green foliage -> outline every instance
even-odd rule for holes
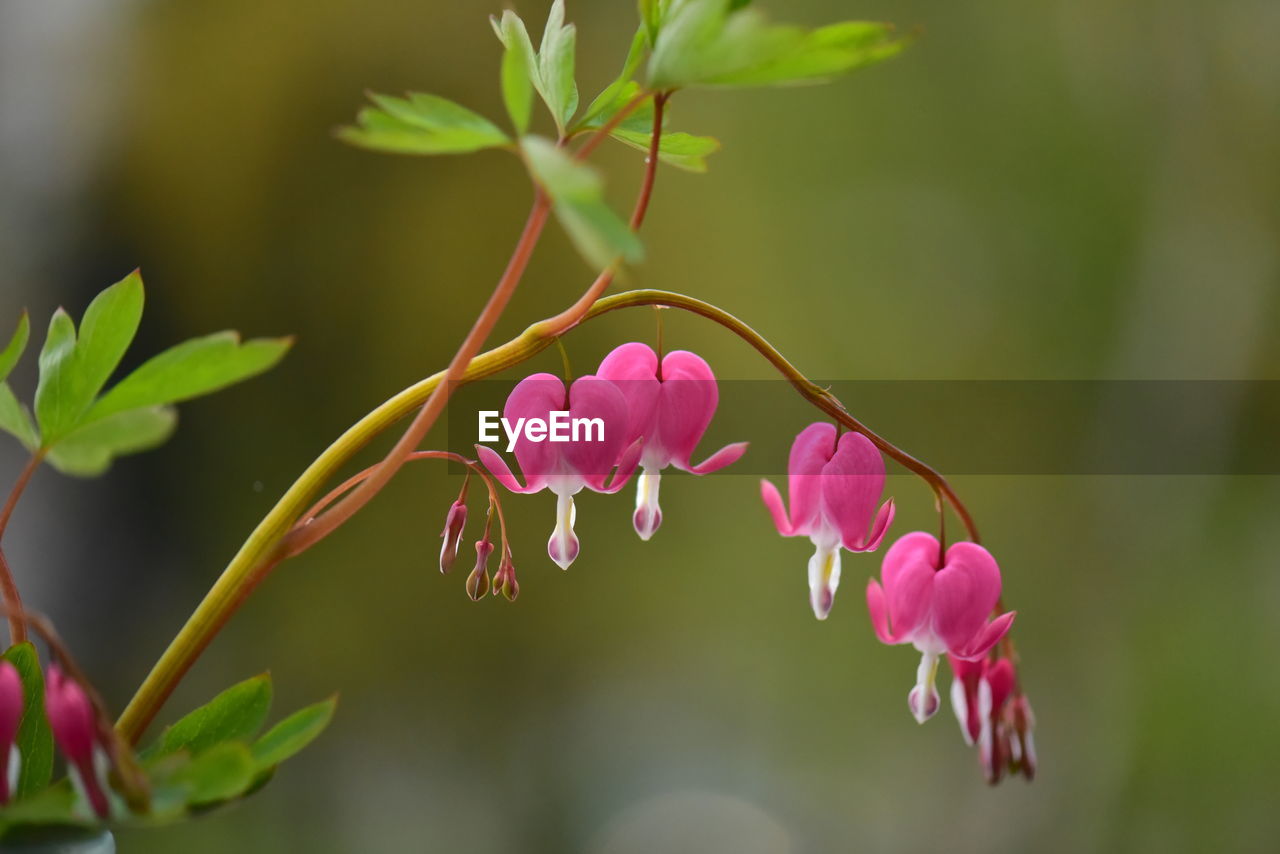
[[[28,333],[25,313],[12,340],[0,356],[0,428],[14,435],[30,452],[41,452],[54,467],[69,475],[94,476],[106,471],[115,457],[152,448],[169,438],[177,422],[171,404],[207,394],[263,372],[278,362],[291,345],[291,339],[261,339],[242,343],[235,332],[222,332],[185,342],[149,360],[99,397],[101,391],[119,364],[138,329],[145,297],[141,275],[136,271],[96,296],[86,311],[78,332],[71,316],[61,308],[54,312],[39,358],[40,375],[35,396],[36,423],[4,379],[23,353]]]
[[[29,337],[30,326],[28,313],[24,310],[19,319],[18,326],[8,344],[0,354],[0,381],[5,381],[25,350]]]
[[[637,236],[605,203],[603,183],[596,171],[588,166],[576,161],[563,150],[548,140],[530,136],[521,141],[531,173],[553,201],[554,210],[578,250],[593,268],[603,269],[620,258],[634,263],[643,257],[643,248]]]
[[[22,761],[14,798],[24,798],[48,786],[52,776],[54,757],[53,737],[44,711],[44,679],[36,650],[29,641],[11,647],[2,656],[15,667],[20,678],[24,693],[24,706],[16,742],[21,753]]]
[[[693,172],[706,172],[706,157],[720,149],[720,142],[713,137],[697,136],[682,132],[668,132],[664,129],[659,138],[659,161]],[[650,146],[654,119],[654,106],[651,99],[632,113],[610,131],[610,137],[647,154]],[[596,116],[580,126],[581,130],[595,130],[604,126],[642,91],[640,85],[633,81],[625,84],[615,92],[612,102],[602,107]],[[664,114],[664,128],[667,121]]]
[[[273,694],[270,676],[264,673],[230,687],[206,704],[189,713],[164,731],[157,742],[140,755],[146,762],[184,749],[195,756],[221,742],[246,739],[258,731],[263,724],[270,709]]]
[[[357,118],[358,125],[339,128],[336,136],[348,143],[371,150],[394,153],[435,155],[442,154],[467,153],[510,145],[510,139],[496,125],[473,111],[438,96],[420,93],[410,93],[407,99],[371,93],[370,98],[378,106],[362,109]]]
[[[622,69],[618,76],[590,103],[579,122],[578,127],[599,126],[624,105],[639,91],[639,87],[632,79],[646,56],[649,40],[646,32],[642,26],[634,36]],[[629,90],[626,95],[623,90]]]
[[[648,83],[652,88],[661,90],[694,86],[759,86],[815,82],[895,56],[906,44],[895,37],[891,25],[867,22],[847,22],[809,31],[797,26],[771,24],[757,11],[727,0],[669,0],[650,20],[652,51],[648,67]]]
[[[167,823],[234,801],[256,791],[272,777],[278,765],[311,743],[329,725],[336,707],[336,697],[308,706],[288,716],[259,737],[273,697],[270,676],[263,674],[231,687],[166,729],[157,741],[139,755],[151,795],[147,812],[113,816],[113,824],[148,825]],[[19,785],[20,799],[0,809],[0,836],[13,827],[36,825],[71,825],[92,826],[99,823],[82,807],[66,778],[49,785],[53,761],[52,741],[42,712],[43,691],[39,666],[30,644],[22,644],[5,654],[19,668],[29,699],[18,741],[24,756],[24,782],[29,772],[32,783]],[[43,743],[27,739],[28,719],[43,724]],[[38,701],[33,710],[32,696]]]
[[[512,10],[506,10],[500,20],[491,17],[491,23],[497,36],[504,46],[504,54],[501,67],[501,83],[504,102],[517,134],[522,135],[527,132],[531,117],[533,86],[533,78],[537,67],[532,43],[522,20]]]

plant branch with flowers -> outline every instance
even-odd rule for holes
[[[477,445],[476,458],[420,447],[461,385],[510,370],[552,345],[580,324],[625,307],[658,306],[690,312],[736,335],[778,371],[823,416],[797,433],[788,464],[787,498],[767,479],[760,484],[762,503],[781,535],[809,537],[815,550],[807,565],[811,607],[819,619],[828,618],[840,580],[842,552],[875,552],[893,524],[894,500],[882,502],[887,457],[926,482],[938,509],[938,532],[908,532],[886,550],[880,579],[868,582],[866,600],[874,633],[884,644],[913,644],[922,656],[907,706],[921,723],[938,710],[937,671],[944,656],[953,671],[951,698],[966,742],[976,745],[988,780],[1035,771],[1031,715],[1020,681],[996,560],[981,544],[972,513],[943,475],[868,428],[831,392],[814,384],[754,328],[719,307],[682,293],[648,289],[605,295],[621,268],[644,258],[640,234],[662,164],[701,173],[719,141],[669,129],[671,101],[684,89],[771,86],[823,82],[897,55],[908,43],[884,23],[848,22],[812,29],[774,24],[743,0],[641,0],[639,25],[618,76],[582,111],[575,76],[576,30],[555,0],[536,49],[523,21],[512,10],[491,21],[502,48],[500,81],[511,130],[436,95],[378,96],[338,138],[365,149],[407,155],[444,155],[500,148],[519,156],[531,179],[531,209],[503,273],[448,365],[375,407],[319,454],[260,522],[151,670],[115,724],[46,618],[26,608],[1,550],[0,586],[13,643],[0,666],[0,758],[10,773],[0,785],[0,829],[46,824],[150,823],[177,819],[256,791],[280,762],[316,738],[334,712],[332,699],[301,710],[260,736],[272,693],[265,675],[238,684],[174,724],[146,749],[136,747],[180,680],[248,597],[277,567],[325,540],[370,503],[407,462],[452,461],[468,472],[442,530],[441,571],[454,567],[464,538],[472,476],[486,492],[485,525],[465,588],[474,600],[492,591],[514,601],[519,590],[503,495],[551,490],[558,503],[547,555],[565,569],[581,556],[573,495],[583,489],[612,494],[637,481],[634,527],[644,541],[660,529],[660,472],[669,467],[700,475],[731,466],[747,452],[746,442],[733,443],[694,463],[694,452],[719,404],[715,374],[704,359],[689,351],[658,352],[636,341],[621,344],[590,374],[567,381],[545,372],[523,378],[505,401],[504,415],[537,422],[558,411],[602,425],[600,434],[553,445],[525,436],[512,445],[519,473],[494,449]],[[21,404],[5,381],[30,336],[26,315],[0,358],[0,427],[16,436],[31,453],[0,513],[0,538],[29,480],[44,463],[73,476],[101,475],[116,457],[158,446],[175,428],[174,404],[263,372],[285,355],[287,339],[248,341],[225,332],[176,346],[103,391],[136,331],[142,309],[142,280],[136,272],[96,297],[78,326],[59,308],[42,348],[33,410]],[[575,302],[498,347],[482,350],[521,282],[546,224],[554,216],[598,275]],[[611,138],[645,153],[634,209],[625,221],[605,203],[603,178],[588,159]],[[335,486],[336,476],[372,439],[407,419],[407,425],[384,458]],[[531,133],[535,100],[550,114],[551,136]],[[947,513],[957,515],[967,539],[946,544]],[[66,758],[67,778],[53,783],[53,742]],[[29,629],[46,645],[55,662],[42,669]]]

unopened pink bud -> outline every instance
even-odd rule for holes
[[[1011,749],[1010,762],[1011,769],[1020,771],[1027,780],[1033,780],[1037,769],[1037,759],[1034,742],[1033,731],[1035,724],[1034,714],[1025,696],[1019,695],[1013,699],[1009,705],[1007,716],[1010,731],[1010,745]]]
[[[0,660],[0,804],[7,804],[12,797],[17,784],[21,768],[21,754],[15,743],[24,707],[24,692],[20,677],[15,667],[7,660]]]
[[[461,497],[450,506],[446,519],[445,526],[441,534],[443,540],[440,555],[440,569],[442,573],[448,573],[456,560],[459,551],[467,517],[467,507],[464,499]]]
[[[475,567],[469,575],[466,582],[466,589],[469,597],[474,601],[478,601],[488,593],[490,583],[487,565],[488,558],[494,549],[493,543],[486,538],[475,543],[477,555]]]
[[[72,781],[78,791],[87,799],[95,814],[102,818],[110,817],[110,803],[106,793],[105,777],[109,762],[105,752],[99,744],[96,715],[88,696],[76,681],[65,676],[57,665],[50,665],[46,673],[45,688],[45,710],[54,739],[67,760]]]
[[[498,570],[493,579],[493,583],[495,594],[500,593],[510,601],[515,601],[519,593],[519,586],[516,576],[516,571],[509,552],[503,556]]]

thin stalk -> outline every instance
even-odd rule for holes
[[[0,601],[7,609],[11,644],[23,643],[27,638],[27,626],[19,617],[23,612],[23,606],[18,587],[10,566],[1,549],[0,552]],[[0,539],[2,539],[17,504],[44,456],[43,451],[37,451],[29,459],[22,469],[3,506],[0,510]]]

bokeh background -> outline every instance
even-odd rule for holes
[[[806,542],[777,538],[759,504],[754,475],[671,480],[664,491],[665,527],[646,545],[629,530],[630,497],[586,496],[578,514],[584,556],[565,574],[543,556],[554,501],[546,494],[511,501],[523,592],[519,603],[467,601],[460,576],[436,571],[437,532],[459,479],[424,465],[407,471],[355,522],[271,579],[209,650],[161,717],[170,719],[231,682],[272,667],[281,711],[341,690],[341,711],[329,733],[246,804],[188,825],[119,835],[122,851],[734,852],[949,851],[1271,852],[1280,837],[1280,717],[1276,477],[961,473],[956,478],[1001,562],[1039,727],[1040,779],[988,789],[947,712],[920,728],[904,708],[916,657],[874,642],[860,594],[876,556],[850,557],[831,620],[817,623],[805,603]],[[149,301],[133,362],[182,338],[222,328],[299,337],[281,368],[238,389],[184,406],[178,436],[93,482],[38,475],[5,543],[28,600],[51,614],[118,709],[253,525],[309,460],[365,410],[446,362],[504,263],[530,198],[517,162],[501,153],[429,160],[373,155],[341,146],[329,131],[354,115],[365,89],[434,91],[498,117],[497,46],[485,18],[498,4],[339,0],[6,0],[0,21],[0,319],[28,306],[39,322],[59,303],[79,313],[94,292],[141,265]],[[814,24],[844,17],[884,18],[922,33],[904,57],[824,88],[678,95],[672,121],[725,142],[704,177],[663,170],[645,234],[650,256],[626,284],[690,291],[748,318],[811,375],[836,380],[1280,379],[1280,6],[1271,0],[996,0],[984,3],[794,0],[764,5],[778,16]],[[566,305],[592,276],[552,227],[494,340]],[[614,74],[633,28],[632,0],[573,0],[584,102]],[[692,318],[671,316],[667,341],[700,350],[725,378],[766,379],[769,369],[739,341]],[[1229,400],[1207,416],[1202,443],[1235,460],[1273,446]],[[649,312],[612,315],[571,335],[574,360],[588,367],[618,341],[653,335]],[[958,447],[989,428],[971,408],[931,412],[934,447]],[[612,147],[601,157],[620,208],[627,205],[641,166],[636,152]],[[899,531],[933,523],[928,492],[898,475]],[[785,434],[813,419],[798,398],[760,415]],[[22,462],[15,442],[0,443],[0,475],[12,479]],[[740,415],[717,426],[717,438],[758,438]],[[547,2],[518,0],[536,34]],[[873,426],[896,416],[847,402]],[[30,394],[34,360],[28,358],[15,383]],[[786,446],[757,447],[765,459],[784,459]],[[532,364],[555,371],[554,350]]]

